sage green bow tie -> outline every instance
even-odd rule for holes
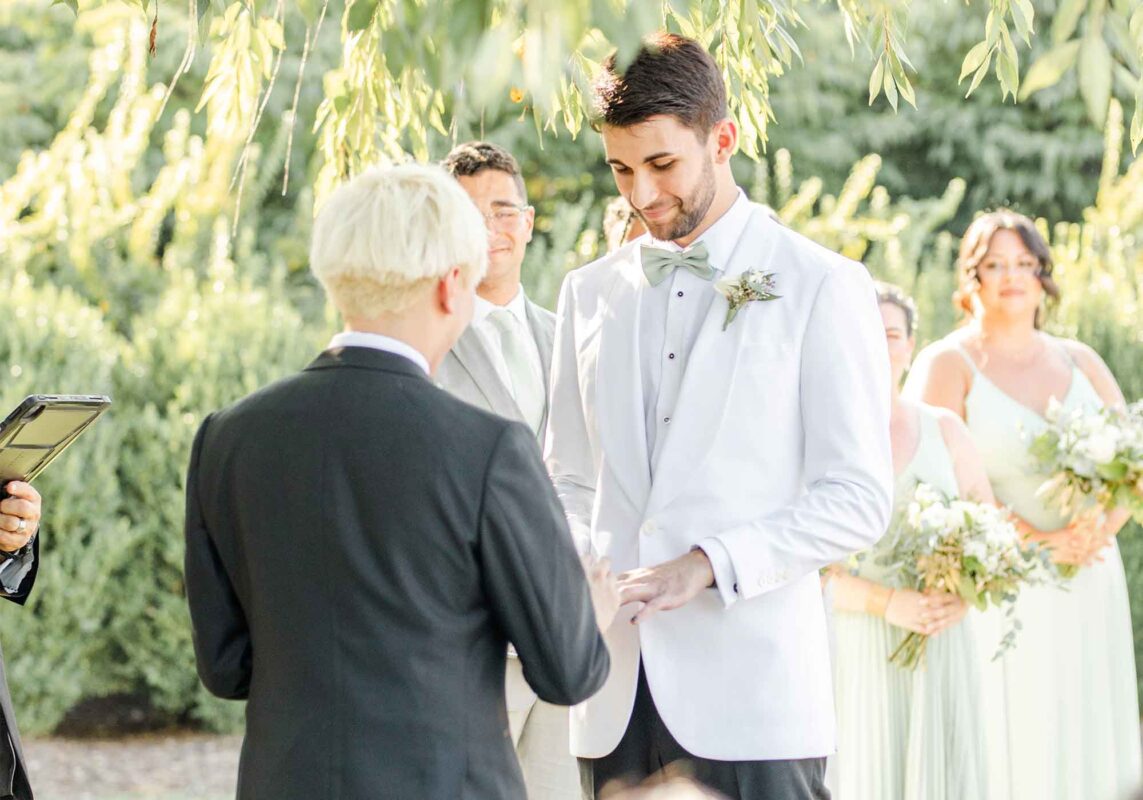
[[[684,251],[671,251],[646,245],[641,246],[641,262],[642,268],[650,284],[656,286],[673,273],[676,268],[683,267],[704,280],[711,280],[716,272],[709,262],[709,254],[705,245],[701,242]]]

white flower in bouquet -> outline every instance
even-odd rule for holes
[[[990,605],[1007,607],[1011,624],[1000,644],[997,657],[1013,643],[1019,624],[1012,616],[1012,606],[1021,587],[1056,580],[1056,572],[1045,551],[1036,545],[1024,545],[1006,512],[994,506],[948,499],[927,484],[918,484],[912,500],[901,514],[892,538],[882,550],[877,562],[891,568],[898,578],[898,587],[921,591],[941,591],[957,595],[981,611]],[[928,639],[924,634],[910,632],[890,657],[891,661],[906,669],[915,669],[922,663]]]
[[[1064,515],[1073,518],[1086,511],[1098,508],[1109,511],[1125,507],[1138,521],[1143,522],[1143,402],[1136,402],[1126,409],[1106,408],[1095,411],[1080,409],[1067,412],[1053,399],[1046,414],[1049,426],[1031,441],[1029,451],[1047,478],[1038,491],[1038,496],[1053,505]],[[1059,572],[1066,577],[1074,576],[1079,568],[1065,564]]]

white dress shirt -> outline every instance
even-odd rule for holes
[[[477,295],[475,299],[474,310],[471,326],[478,334],[490,357],[500,379],[511,394],[513,384],[508,366],[503,354],[503,348],[499,333],[489,318],[493,312],[503,309],[509,311],[521,324],[526,335],[522,337],[526,344],[525,348],[537,382],[546,387],[540,355],[527,315],[526,297],[521,285],[511,301],[506,306],[499,306]]]
[[[641,294],[639,346],[648,451],[652,478],[668,430],[690,355],[702,323],[717,295],[711,288],[711,281],[702,279],[686,269],[676,269],[672,275],[658,285],[644,290]],[[738,197],[732,206],[692,244],[702,243],[707,247],[715,281],[719,279],[752,212],[749,202],[740,189]],[[650,239],[650,246],[676,252],[685,250],[673,242]]]
[[[660,452],[668,432],[684,374],[701,325],[717,295],[710,289],[711,283],[682,268],[675,270],[671,277],[641,293],[639,347],[648,453],[653,481]],[[740,189],[738,197],[732,206],[696,240],[707,247],[710,264],[715,271],[714,282],[720,279],[734,248],[751,216],[752,209],[744,193]],[[729,554],[718,539],[711,537],[698,544],[711,562],[718,590],[727,606],[736,600],[736,576]],[[651,246],[679,252],[684,249],[673,242],[651,240]]]
[[[400,340],[379,334],[356,331],[343,331],[333,337],[327,349],[334,349],[346,347],[365,347],[379,350],[404,357],[411,361],[419,367],[428,375],[430,371],[430,366],[425,356],[411,345]]]

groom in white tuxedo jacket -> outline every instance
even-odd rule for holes
[[[738,142],[719,70],[704,48],[689,39],[664,34],[647,43],[622,76],[609,59],[595,97],[605,151],[619,188],[650,232],[612,254],[569,274],[562,288],[557,315],[546,459],[581,551],[610,558],[626,604],[606,634],[613,667],[604,689],[572,712],[571,744],[588,797],[606,796],[608,784],[637,782],[678,761],[701,783],[734,798],[825,798],[824,759],[834,749],[834,707],[819,569],[873,544],[887,528],[891,503],[888,364],[872,281],[863,266],[824,249],[777,223],[735,185],[729,162]]]

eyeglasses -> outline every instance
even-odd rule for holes
[[[993,276],[997,276],[1003,273],[1010,273],[1018,275],[1039,277],[1043,272],[1043,268],[1040,262],[1034,258],[1021,258],[1014,262],[1005,262],[997,259],[985,261],[979,265],[978,270],[981,274]]]
[[[515,225],[517,221],[531,206],[500,206],[489,212],[482,214],[486,225],[498,230],[506,230],[511,228]]]

